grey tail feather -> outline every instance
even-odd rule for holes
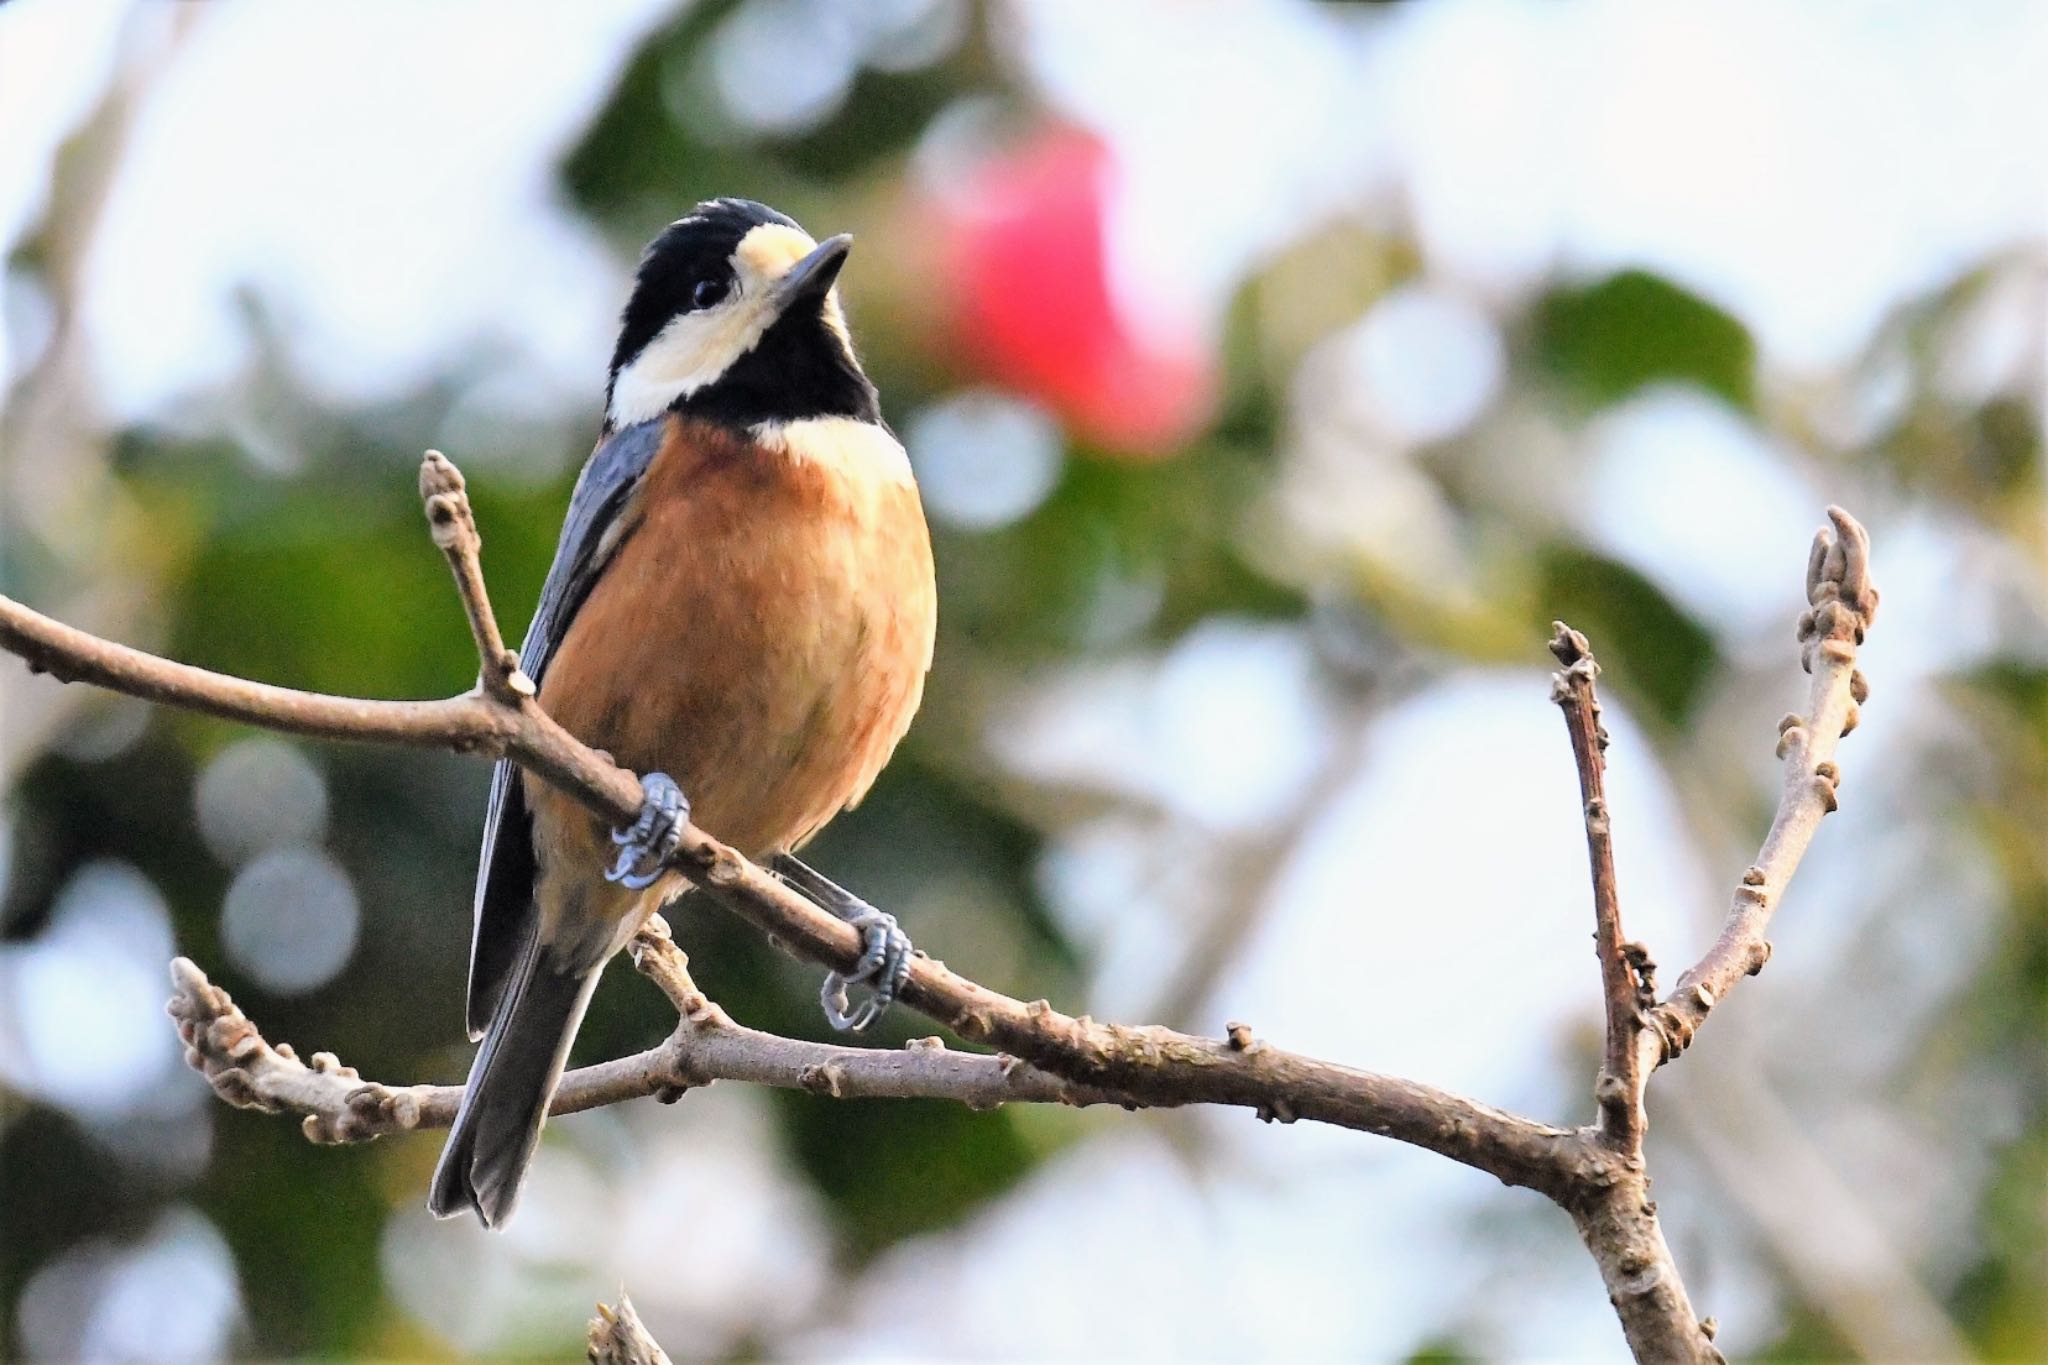
[[[603,966],[565,973],[551,964],[541,943],[528,945],[491,1021],[468,1078],[465,1093],[433,1178],[428,1208],[438,1217],[451,1217],[473,1209],[487,1227],[501,1227],[513,1212],[570,1048]]]

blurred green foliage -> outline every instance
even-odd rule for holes
[[[1756,347],[1741,322],[1704,300],[1648,272],[1630,269],[1583,288],[1554,291],[1534,313],[1533,356],[1591,407],[1619,402],[1645,386],[1661,382],[1694,384],[1745,410],[1754,406]]]
[[[1536,596],[1547,616],[1565,619],[1600,642],[1603,666],[1613,673],[1623,696],[1674,731],[1684,728],[1720,660],[1711,633],[1633,568],[1577,545],[1553,545],[1539,558]]]
[[[981,45],[973,40],[946,62],[902,73],[860,69],[841,113],[804,133],[768,141],[708,136],[701,130],[725,121],[705,95],[705,40],[740,7],[734,0],[691,6],[641,47],[582,141],[567,154],[561,180],[579,206],[623,235],[619,239],[635,249],[675,215],[676,204],[733,192],[733,186],[746,186],[748,196],[783,207],[800,219],[834,187],[887,172],[925,130],[934,116],[961,95],[984,89],[995,74]]]

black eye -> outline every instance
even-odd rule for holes
[[[707,308],[716,304],[726,296],[729,286],[727,280],[713,278],[699,281],[694,287],[691,295],[692,307],[699,309]]]

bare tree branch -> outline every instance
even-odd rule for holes
[[[698,990],[664,921],[655,916],[629,949],[637,967],[660,987],[679,1013],[677,1029],[663,1044],[640,1053],[571,1071],[564,1076],[549,1112],[555,1116],[646,1097],[672,1103],[689,1089],[721,1080],[741,1081],[841,1098],[947,1098],[984,1111],[1017,1101],[1083,1105],[1114,1101],[1116,1097],[1063,1080],[1006,1055],[955,1052],[936,1038],[915,1039],[900,1050],[849,1047],[785,1038],[739,1025]],[[464,1091],[458,1086],[393,1086],[365,1080],[330,1053],[317,1053],[304,1063],[289,1044],[269,1044],[228,995],[189,960],[178,957],[171,967],[174,995],[168,1007],[187,1046],[186,1061],[204,1074],[221,1099],[237,1107],[299,1115],[307,1138],[318,1143],[358,1143],[403,1130],[447,1128],[453,1121]]]
[[[555,1097],[556,1114],[648,1095],[671,1101],[692,1086],[728,1078],[840,1096],[940,1097],[984,1108],[1014,1100],[1148,1107],[1208,1103],[1249,1107],[1268,1120],[1311,1119],[1399,1139],[1543,1193],[1569,1212],[1599,1266],[1632,1350],[1643,1361],[1718,1361],[1710,1324],[1697,1321],[1657,1221],[1642,1157],[1643,1093],[1649,1074],[1683,1050],[1712,1006],[1768,956],[1767,917],[1836,796],[1835,748],[1866,692],[1853,658],[1876,605],[1864,530],[1843,511],[1830,508],[1833,529],[1816,538],[1800,635],[1813,683],[1808,721],[1789,716],[1780,743],[1788,766],[1779,811],[1756,864],[1746,874],[1721,937],[1664,1002],[1655,1005],[1647,952],[1624,939],[1614,876],[1594,663],[1584,638],[1560,626],[1553,648],[1564,667],[1555,694],[1568,719],[1582,787],[1607,1019],[1598,1126],[1560,1130],[1420,1083],[1337,1065],[1264,1045],[1242,1024],[1215,1040],[1157,1027],[1107,1025],[999,994],[920,955],[899,998],[968,1039],[1002,1048],[1006,1056],[956,1052],[929,1038],[897,1050],[851,1048],[781,1038],[738,1025],[701,994],[658,917],[634,940],[634,961],[678,1009],[677,1031],[658,1048],[569,1073]],[[437,545],[448,558],[481,661],[479,688],[446,701],[392,702],[345,699],[273,687],[181,665],[87,635],[0,596],[0,645],[55,676],[291,733],[506,756],[615,824],[633,819],[642,796],[637,778],[569,735],[543,712],[492,614],[480,566],[480,544],[459,471],[431,451],[422,468],[421,491]],[[176,961],[172,1007],[191,1060],[229,1103],[297,1114],[314,1141],[350,1141],[453,1121],[459,1088],[368,1083],[327,1053],[303,1064],[287,1045],[272,1046],[194,964]],[[855,931],[734,850],[690,825],[673,860],[703,891],[797,958],[845,971],[861,953]]]
[[[1024,1003],[952,973],[936,960],[919,957],[899,998],[970,1040],[992,1044],[1063,1079],[1141,1107],[1212,1103],[1247,1107],[1272,1120],[1311,1119],[1394,1137],[1486,1171],[1509,1184],[1560,1192],[1576,1157],[1576,1136],[1426,1085],[1317,1060],[1252,1041],[1249,1031],[1218,1041],[1157,1028],[1130,1028],[1064,1015],[1042,1000]],[[508,756],[617,825],[635,818],[642,794],[638,779],[572,737],[543,712],[528,690],[511,685],[438,702],[386,702],[336,698],[254,683],[175,663],[85,635],[0,596],[0,644],[53,675],[276,729],[335,738],[484,752]],[[820,965],[850,971],[862,950],[855,930],[693,824],[685,829],[674,860],[712,899],[758,927],[787,952]],[[437,533],[480,646],[501,635],[476,625],[490,617],[473,531],[461,482],[441,456],[426,459],[421,486]],[[486,676],[504,660],[485,658]]]

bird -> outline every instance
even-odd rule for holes
[[[861,800],[911,725],[933,657],[938,606],[930,536],[909,460],[856,356],[836,284],[853,242],[846,234],[815,242],[791,217],[745,198],[702,202],[658,234],[641,256],[610,363],[600,436],[576,483],[543,592],[518,656],[544,710],[579,739],[642,776],[643,804],[633,825],[613,831],[564,794],[501,759],[493,772],[476,887],[467,994],[467,1032],[481,1042],[431,1185],[429,1209],[442,1218],[473,1211],[486,1227],[502,1227],[515,1209],[570,1047],[603,968],[661,906],[690,887],[667,861],[688,821],[765,865],[862,932],[865,953],[855,971],[827,976],[821,999],[835,1028],[863,1029],[887,1007],[908,974],[912,947],[896,923],[794,856],[836,814]],[[851,1005],[847,988],[865,983],[867,998]]]

